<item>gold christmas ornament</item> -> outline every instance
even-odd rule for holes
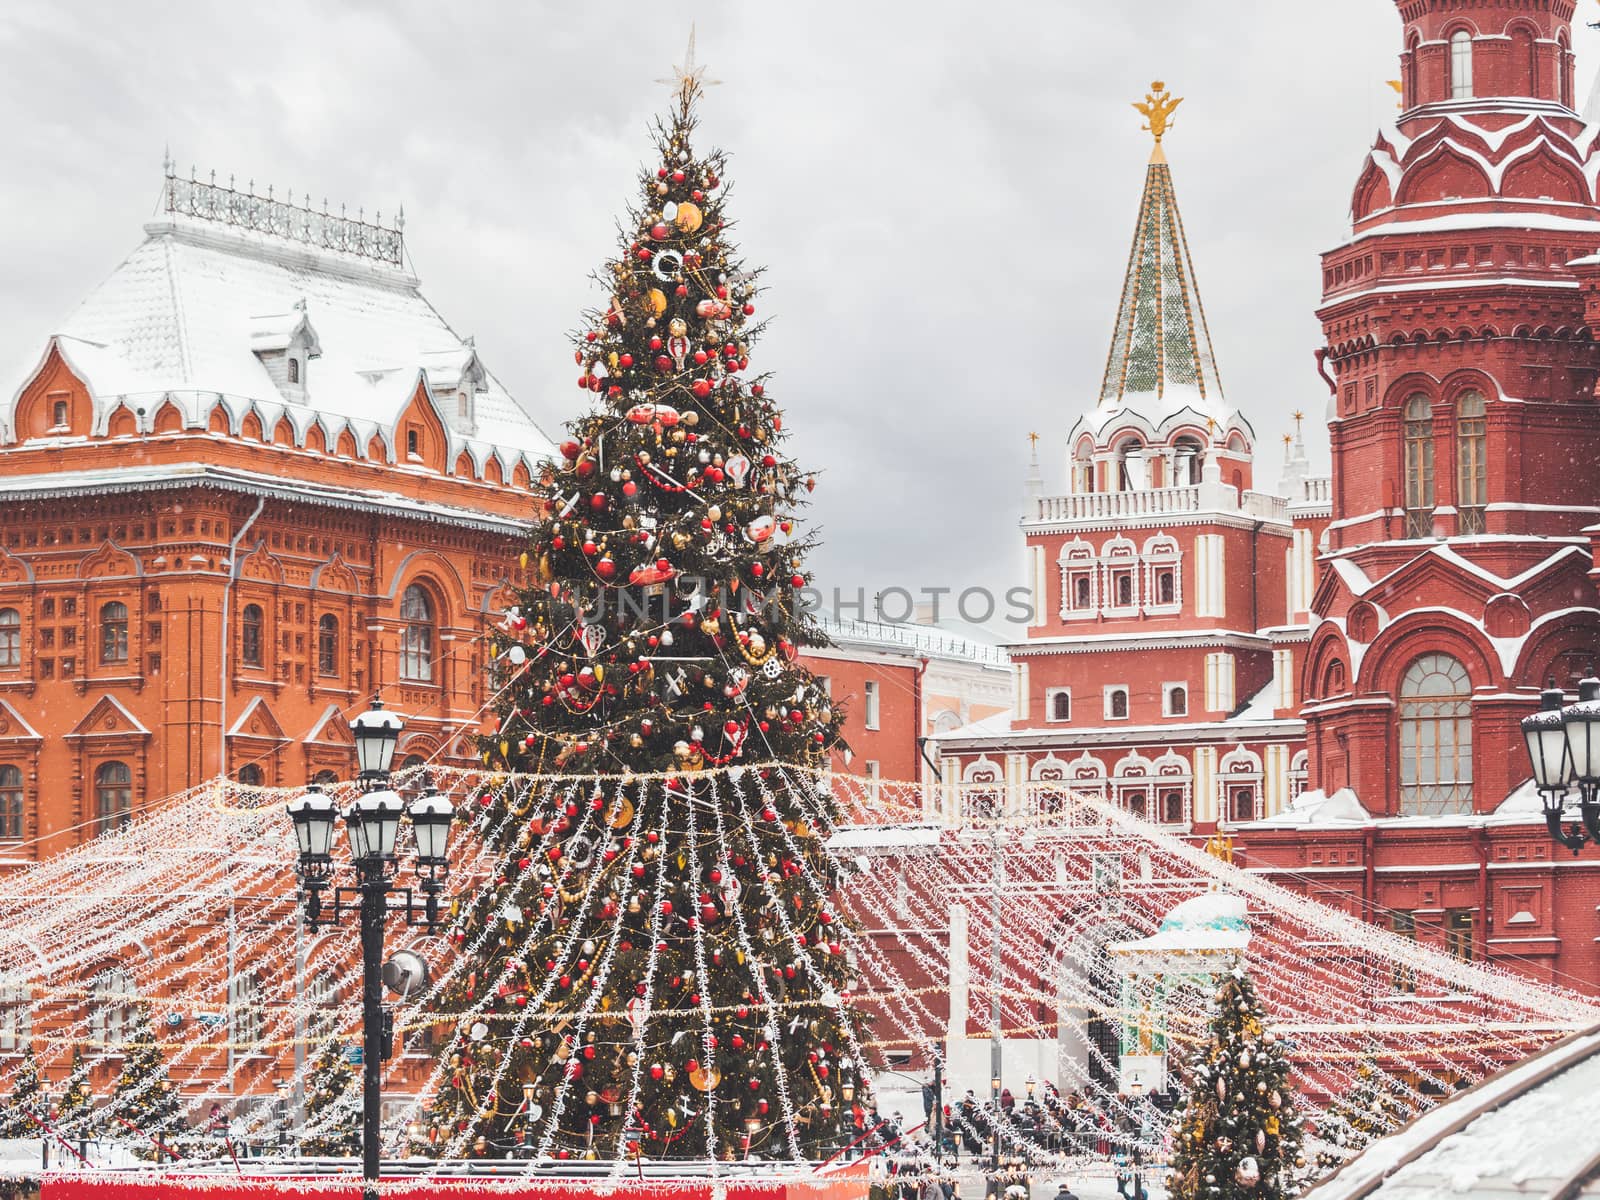
[[[647,302],[650,308],[657,317],[664,314],[667,308],[667,297],[661,289],[651,287],[646,296]]]
[[[701,209],[695,204],[691,202],[683,202],[678,205],[675,222],[680,231],[687,234],[692,234],[700,228],[703,222],[703,215]]]

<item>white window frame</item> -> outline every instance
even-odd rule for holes
[[[866,680],[863,684],[863,728],[870,731],[879,731],[881,724],[881,690],[878,680]]]
[[[869,798],[875,802],[880,798],[881,770],[879,760],[865,760],[864,765],[864,774],[868,782]]]
[[[1468,99],[1474,97],[1473,83],[1474,67],[1474,40],[1470,31],[1458,28],[1449,39],[1450,99]]]
[[[1072,719],[1072,694],[1070,688],[1048,688],[1045,694],[1045,718],[1047,724],[1069,724]],[[1057,718],[1054,714],[1054,704],[1056,697],[1062,695],[1066,696],[1068,705],[1068,715],[1065,719]]]
[[[25,984],[6,982],[0,984],[0,1055],[21,1054],[31,1046],[31,990]]]
[[[832,697],[832,685],[831,676],[823,675],[818,675],[814,677],[818,686],[824,694],[830,698]]]
[[[1163,715],[1168,717],[1187,716],[1192,706],[1192,690],[1187,681],[1167,681],[1162,683],[1162,707]],[[1183,688],[1185,696],[1185,710],[1181,713],[1173,711],[1171,705],[1171,693],[1174,688]]]
[[[1119,721],[1131,719],[1131,690],[1127,684],[1116,684],[1114,685],[1105,685],[1103,689],[1103,709],[1104,719],[1108,721],[1114,720]],[[1121,692],[1124,696],[1125,715],[1118,717],[1112,715],[1112,701],[1114,694]]]

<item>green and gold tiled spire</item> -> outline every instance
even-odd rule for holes
[[[1182,99],[1170,96],[1162,82],[1155,82],[1144,102],[1133,106],[1144,115],[1155,143],[1148,170],[1099,404],[1101,410],[1136,409],[1159,421],[1158,411],[1169,412],[1187,406],[1221,415],[1227,410],[1162,140]]]

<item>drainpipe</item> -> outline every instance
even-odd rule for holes
[[[1489,850],[1486,826],[1481,822],[1474,831],[1474,839],[1478,857],[1479,918],[1474,927],[1474,939],[1478,944],[1475,950],[1478,961],[1488,964],[1488,954],[1490,910],[1489,863]]]
[[[221,637],[219,733],[219,756],[218,777],[226,776],[226,751],[227,721],[231,659],[229,636],[232,591],[238,575],[238,549],[243,539],[263,510],[266,497],[260,496],[255,508],[229,544],[228,575],[225,583],[221,619]]]

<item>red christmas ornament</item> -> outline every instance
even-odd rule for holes
[[[666,240],[670,235],[670,229],[668,225],[658,222],[651,227],[650,231],[650,235],[653,240],[660,241]]]

